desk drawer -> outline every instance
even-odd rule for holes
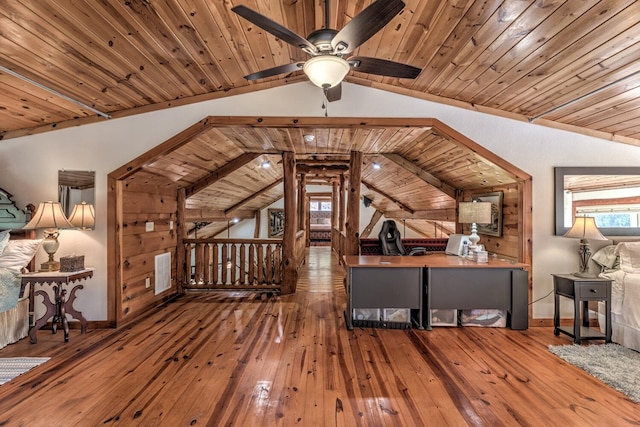
[[[607,298],[607,287],[605,283],[586,283],[579,286],[580,300],[581,299]]]

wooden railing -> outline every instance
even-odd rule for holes
[[[183,288],[188,289],[226,289],[241,290],[250,289],[262,290],[266,289],[279,290],[282,283],[282,240],[270,239],[184,239],[186,279]]]
[[[331,242],[332,248],[334,252],[338,257],[340,263],[342,263],[342,258],[344,254],[344,248],[346,237],[344,233],[340,231],[336,228],[332,228]]]
[[[302,264],[303,264],[305,260],[306,246],[306,232],[303,230],[299,230],[296,235],[295,248],[295,254],[297,262],[297,266],[298,270]]]

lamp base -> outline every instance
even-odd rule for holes
[[[55,261],[51,260],[53,261],[47,261],[42,263],[39,271],[44,272],[60,271],[60,263],[59,261]]]

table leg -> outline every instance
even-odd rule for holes
[[[559,335],[559,321],[560,317],[559,312],[559,305],[560,303],[559,298],[559,294],[558,294],[554,292],[554,317],[553,321],[554,327],[554,335],[557,336]]]
[[[580,320],[581,310],[581,302],[577,296],[574,291],[574,319],[573,323],[574,335],[574,343],[579,344],[581,340],[580,336],[581,324]]]
[[[81,325],[81,332],[83,335],[86,331],[87,324],[87,320],[80,311],[77,311],[73,306],[74,302],[76,298],[76,293],[78,289],[83,289],[83,285],[79,284],[72,288],[69,299],[65,303],[65,308],[66,312],[70,314],[73,318],[79,320]]]
[[[34,296],[38,295],[42,295],[44,299],[43,302],[46,308],[46,313],[39,319],[36,322],[29,332],[30,342],[33,344],[37,343],[37,332],[42,326],[46,324],[49,318],[54,317],[57,313],[57,304],[53,303],[46,292],[42,290],[34,291]]]
[[[582,325],[586,327],[589,327],[590,323],[589,322],[589,314],[588,301],[583,301],[582,304]]]
[[[59,301],[60,307],[60,319],[63,329],[64,337],[64,341],[68,343],[69,337],[69,326],[68,321],[66,315],[66,290],[62,289],[60,293],[60,297]]]

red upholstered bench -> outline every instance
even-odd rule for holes
[[[434,252],[444,252],[449,238],[403,238],[402,243],[408,254],[413,249],[417,247],[421,247],[426,249],[427,253]],[[382,255],[382,249],[378,238],[362,238],[360,241],[360,255]]]

